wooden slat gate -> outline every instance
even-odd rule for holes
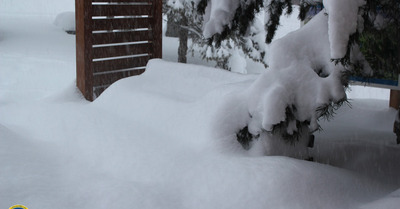
[[[162,54],[162,0],[76,0],[76,46],[77,68],[77,85],[87,100],[93,101],[98,96],[110,85],[114,82],[122,78],[130,76],[138,75],[144,72],[148,60],[152,58],[161,58]]]

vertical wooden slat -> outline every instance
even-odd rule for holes
[[[93,102],[93,74],[91,65],[92,57],[92,42],[91,37],[92,33],[91,29],[92,15],[92,8],[91,1],[83,0],[76,0],[76,40],[77,78],[77,85],[80,90],[83,94],[86,99]]]
[[[152,22],[153,36],[153,51],[154,53],[152,58],[162,58],[162,7],[163,3],[162,0],[154,0],[153,7],[153,18]]]

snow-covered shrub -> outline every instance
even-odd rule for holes
[[[369,11],[363,13],[364,27],[362,33],[358,35],[358,40],[357,40],[361,53],[365,56],[365,60],[373,70],[373,78],[378,78],[392,80],[397,80],[398,78],[400,66],[400,39],[399,41],[400,33],[400,1],[367,1],[364,11]],[[364,76],[356,71],[352,73],[357,76]]]
[[[226,118],[224,125],[229,124],[230,128],[216,127],[221,131],[217,137],[225,141],[224,146],[227,146],[238,138],[238,133],[245,135],[246,131],[240,131],[245,127],[249,135],[248,140],[240,143],[246,147],[249,142],[248,150],[253,154],[283,155],[302,158],[308,158],[307,148],[309,133],[319,129],[318,119],[324,115],[328,116],[327,111],[346,101],[345,89],[342,82],[341,72],[345,70],[344,66],[336,65],[330,61],[330,52],[328,30],[328,16],[321,13],[302,28],[272,43],[270,51],[270,68],[257,79],[250,88],[245,90],[240,96],[233,96],[224,109],[229,109],[230,114],[222,110],[220,117]],[[232,105],[240,109],[232,110]]]
[[[323,0],[324,9],[302,28],[272,43],[268,58],[269,69],[258,78],[251,87],[239,95],[234,95],[222,110],[220,117],[224,118],[225,123],[215,127],[219,132],[217,137],[239,149],[239,143],[235,143],[236,140],[251,153],[266,154],[281,154],[298,157],[303,157],[307,155],[307,148],[308,134],[320,129],[319,118],[330,118],[336,109],[347,102],[345,90],[347,83],[346,75],[350,74],[358,67],[362,69],[364,74],[371,74],[371,69],[359,49],[357,42],[357,34],[362,33],[365,15],[370,13],[364,10],[367,2],[363,0]],[[271,40],[279,22],[279,17],[283,12],[285,7],[289,13],[292,7],[290,0],[270,0],[266,1],[256,0],[245,1],[213,0],[200,0],[198,6],[204,15],[205,27],[203,34],[217,44],[225,40],[232,34],[245,34],[255,18],[249,15],[243,20],[243,15],[255,12],[258,7],[264,8],[267,12],[266,18],[267,42]],[[301,10],[300,15],[304,17],[304,9],[310,4],[322,2],[316,1],[300,1]],[[277,140],[289,142],[283,150],[278,148],[283,144],[277,145]],[[291,144],[297,144],[295,149],[291,148]]]
[[[75,27],[75,13],[73,12],[64,12],[57,15],[54,22],[54,25],[60,28],[68,33],[70,33],[74,34],[76,30]]]

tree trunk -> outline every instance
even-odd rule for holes
[[[179,34],[178,33],[180,26],[179,28],[179,23],[175,21],[174,20],[174,16],[171,14],[166,15],[168,16],[167,27],[166,31],[165,36],[170,37],[178,37]]]
[[[183,15],[182,14],[182,19],[180,23],[180,26],[184,26],[179,28],[179,39],[178,58],[178,62],[183,63],[187,63],[187,58],[188,44],[187,46],[188,38],[188,31],[185,27],[184,29],[185,25],[186,27],[188,26],[188,22],[187,18]]]

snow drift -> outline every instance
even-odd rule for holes
[[[55,204],[60,208],[80,207],[85,208],[93,207],[104,208],[129,206],[133,208],[239,208],[247,207],[256,208],[352,208],[380,197],[388,192],[387,188],[360,175],[325,165],[282,157],[247,157],[242,153],[228,153],[214,147],[215,140],[212,136],[212,121],[219,120],[216,116],[216,107],[223,104],[221,98],[250,86],[256,76],[242,76],[210,68],[188,65],[169,63],[159,60],[149,62],[147,71],[141,76],[123,79],[108,89],[93,103],[82,102],[78,94],[64,94],[77,98],[66,101],[45,100],[23,105],[3,105],[0,111],[2,128],[1,135],[6,149],[0,149],[1,167],[7,169],[0,177],[2,195],[0,201],[1,208],[13,205],[17,201],[33,208],[53,208]],[[17,149],[24,153],[23,158],[10,157]],[[13,188],[23,188],[23,192],[19,192]],[[20,135],[15,135],[13,130],[19,131]],[[71,87],[69,91],[76,91]]]
[[[260,156],[262,152],[251,153],[246,151],[232,152],[238,143],[234,141],[221,142],[215,136],[225,132],[234,137],[233,125],[240,127],[248,122],[247,102],[229,103],[241,99],[259,75],[238,75],[211,68],[171,63],[160,60],[151,61],[144,75],[119,80],[93,103],[86,102],[75,87],[75,51],[73,38],[53,26],[51,21],[21,16],[1,15],[3,20],[0,25],[2,35],[0,51],[0,147],[0,208],[6,208],[19,203],[31,208],[123,208],[289,208],[373,208],[396,207],[399,201],[398,194],[400,169],[398,151],[390,125],[393,121],[394,111],[387,108],[386,101],[355,100],[353,109],[345,107],[338,112],[338,116],[331,123],[322,123],[326,130],[317,135],[316,147],[312,151],[318,163],[283,157]],[[4,8],[15,11],[10,5],[19,1],[9,1]],[[228,126],[218,129],[215,124]]]

